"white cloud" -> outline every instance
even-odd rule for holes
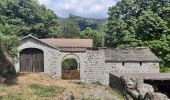
[[[41,3],[39,4],[43,4],[45,5],[49,8],[53,10],[59,17],[68,17],[69,13],[70,14],[86,17],[97,18],[103,18],[107,17],[108,7],[109,7],[113,6],[116,2],[118,0],[37,0]]]

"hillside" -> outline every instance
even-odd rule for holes
[[[107,23],[107,19],[100,19],[90,18],[86,18],[84,17],[71,15],[69,18],[59,18],[58,21],[60,26],[64,25],[63,24],[63,23],[67,23],[68,21],[72,19],[76,22],[80,29],[80,31],[82,31],[86,29],[87,27],[91,27],[89,28],[96,30],[100,30],[104,27],[105,27]]]

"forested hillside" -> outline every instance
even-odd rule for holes
[[[109,9],[109,14],[107,26],[108,30],[107,31],[107,40],[106,45],[109,47],[119,47],[123,48],[127,47],[146,46],[150,48],[161,60],[162,71],[166,71],[163,69],[166,67],[170,67],[170,1],[168,0],[122,0],[119,2],[114,6]]]
[[[67,38],[90,38],[94,40],[94,46],[104,46],[104,38],[106,34],[105,33],[106,29],[107,19],[102,19],[86,18],[82,17],[73,15],[71,15],[67,18],[59,18],[58,21],[58,28],[59,32],[57,34],[53,34],[53,37],[64,38],[62,37]]]

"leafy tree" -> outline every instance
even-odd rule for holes
[[[62,62],[62,70],[77,70],[78,68],[78,64],[76,60],[77,59],[71,58],[69,59],[67,59]]]
[[[43,5],[39,5],[37,1],[35,0],[2,0],[0,3],[0,23],[4,25],[5,24],[13,25],[15,28],[19,30],[19,31],[17,34],[17,35],[22,36],[29,35],[27,34],[32,34],[38,37],[39,38],[43,38],[48,37],[50,33],[55,33],[57,30],[57,17],[54,13],[54,12],[48,9]]]
[[[16,48],[19,42],[19,38],[15,35],[17,31],[18,30],[14,30],[13,28],[14,27],[7,24],[5,25],[0,24],[0,52],[6,52],[13,57],[15,57],[17,54],[17,49]]]
[[[107,26],[107,33],[106,40],[107,38],[106,45],[109,47],[120,47],[122,48],[127,47],[146,46],[150,48],[162,61],[161,62],[161,66],[169,66],[170,62],[169,56],[170,54],[170,17],[169,19],[170,11],[170,1],[168,0],[122,0],[119,2],[114,6],[110,8],[108,14],[109,14]]]
[[[92,30],[91,28],[87,28],[87,29],[81,32],[80,34],[80,38],[91,39],[93,39],[94,45],[92,46],[97,47],[101,46],[102,41],[102,37],[100,33],[96,30]]]
[[[64,37],[69,38],[74,38],[78,37],[79,33],[80,33],[80,29],[78,25],[78,24],[74,18],[74,17],[71,16],[73,15],[70,15],[68,21],[64,24],[63,31]]]
[[[17,52],[18,52],[16,48],[18,44],[19,40],[17,36],[16,37],[15,32],[18,32],[12,28],[14,27],[7,24],[4,25],[0,24],[0,74],[2,74],[2,76],[8,76],[5,74],[12,71],[11,75],[13,74],[15,76],[14,66],[13,65],[14,63],[12,59],[13,58],[17,56]]]

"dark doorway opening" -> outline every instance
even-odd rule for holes
[[[149,84],[153,86],[155,92],[160,92],[166,95],[170,98],[170,80],[144,80],[144,84],[145,83]]]

